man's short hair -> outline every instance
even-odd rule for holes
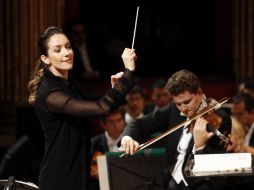
[[[245,110],[249,112],[253,109],[254,109],[254,98],[250,95],[246,93],[239,93],[235,95],[232,99],[232,103],[234,104],[238,104],[242,102],[243,102],[245,106]]]
[[[175,96],[185,92],[186,91],[190,92],[191,93],[197,93],[200,88],[200,79],[193,73],[187,70],[182,70],[173,74],[168,80],[167,85],[166,83],[166,88],[169,92],[171,95]]]
[[[157,80],[152,83],[152,87],[153,89],[158,88],[165,88],[166,82],[166,80],[164,79],[159,79]]]
[[[107,118],[112,115],[118,113],[120,113],[121,114],[123,119],[124,119],[124,116],[125,112],[123,108],[122,107],[114,110],[108,115],[100,118],[100,121],[103,123],[105,123]]]

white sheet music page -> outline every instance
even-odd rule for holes
[[[252,168],[252,160],[251,153],[227,153],[223,154],[200,154],[194,155],[194,166],[192,171],[195,175],[195,173],[204,172],[211,172],[211,173],[215,172],[219,173],[220,172],[227,172],[231,173],[242,171],[251,170]]]

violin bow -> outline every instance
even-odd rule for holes
[[[219,109],[222,105],[223,104],[227,102],[230,98],[226,97],[222,99],[218,102],[218,103],[213,106],[212,106],[208,109],[205,110],[198,114],[183,122],[182,122],[174,127],[161,134],[156,137],[155,137],[140,145],[138,150],[133,153],[135,154],[140,151],[144,149],[161,139],[165,137],[182,127],[186,125],[188,125],[193,121],[197,119],[199,117],[213,110],[215,110]],[[119,156],[122,157],[129,155],[126,153],[124,153]]]

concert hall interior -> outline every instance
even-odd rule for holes
[[[175,1],[159,0],[155,1],[139,0],[120,1],[92,0],[59,0],[55,1],[49,0],[0,0],[0,7],[1,16],[0,21],[0,179],[6,179],[10,176],[15,176],[17,180],[34,182],[37,186],[40,165],[44,151],[44,136],[37,117],[32,106],[28,104],[29,93],[27,87],[30,78],[39,59],[37,43],[40,33],[50,26],[60,26],[69,38],[75,55],[74,64],[84,64],[77,69],[73,69],[73,74],[78,77],[78,84],[83,92],[92,91],[101,96],[111,87],[110,76],[123,70],[121,55],[125,47],[134,48],[137,56],[135,75],[138,79],[138,85],[143,88],[145,106],[142,110],[142,114],[146,115],[145,108],[155,107],[152,97],[153,93],[153,83],[158,80],[166,80],[175,72],[184,69],[188,70],[196,74],[201,80],[202,89],[207,96],[219,100],[225,97],[233,98],[239,91],[240,83],[254,79],[254,18],[254,5],[252,1],[232,0]],[[89,121],[91,138],[105,132],[100,123],[100,118],[91,118]],[[77,52],[81,46],[76,46],[75,41],[81,37],[86,48],[86,52],[89,68],[84,68],[88,65],[82,62],[84,54]],[[231,99],[222,107],[231,116]],[[244,92],[249,92],[254,89],[254,85],[249,89]],[[162,147],[162,141],[158,146]]]

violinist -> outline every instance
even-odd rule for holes
[[[201,88],[200,79],[192,72],[186,70],[182,70],[173,74],[169,79],[165,87],[171,95],[173,101],[166,107],[158,109],[145,117],[141,118],[130,124],[125,129],[124,135],[121,141],[121,145],[120,149],[124,150],[128,154],[133,154],[139,147],[145,138],[155,132],[164,132],[187,120],[189,118],[197,114],[208,106],[216,104],[218,102],[211,98],[206,98],[206,97]],[[211,179],[202,180],[200,179],[193,180],[192,183],[188,182],[184,175],[183,170],[186,161],[192,154],[221,153],[225,153],[226,151],[224,145],[220,143],[220,139],[207,129],[208,121],[203,117],[198,117],[193,124],[191,122],[192,128],[188,125],[182,127],[167,136],[167,143],[165,144],[168,156],[165,165],[166,184],[168,189],[216,189],[219,184]],[[226,132],[231,133],[231,118],[221,109],[217,109],[214,113],[222,119],[218,130],[222,133]]]
[[[104,132],[95,136],[91,139],[91,156],[92,154],[91,173],[92,178],[91,182],[91,190],[99,190],[98,172],[97,161],[97,156],[103,155],[107,152],[119,152],[118,146],[117,146],[122,137],[124,128],[125,126],[124,114],[124,110],[123,110],[119,108],[119,109],[114,110],[111,114],[102,118],[101,117],[100,124],[101,126],[104,130]]]

